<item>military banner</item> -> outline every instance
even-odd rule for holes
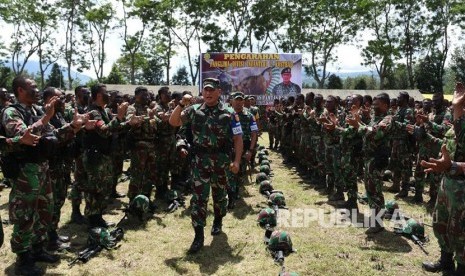
[[[237,91],[241,91],[247,95],[255,95],[258,105],[267,105],[272,104],[274,99],[283,97],[294,96],[301,93],[302,83],[302,54],[296,54],[256,53],[203,53],[201,56],[201,69],[200,87],[202,87],[202,80],[206,78],[216,78],[220,80],[223,98],[228,97],[231,92]]]

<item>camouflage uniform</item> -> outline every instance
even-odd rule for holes
[[[326,176],[326,183],[328,192],[330,193],[334,190],[334,186],[340,190],[343,188],[343,183],[341,177],[340,169],[341,155],[341,146],[339,142],[339,137],[335,135],[331,132],[327,132],[325,128],[323,131],[323,138],[325,149],[325,158],[324,160]],[[329,119],[329,111],[325,109],[325,113],[324,111],[322,115]],[[337,114],[338,117],[341,114]]]
[[[140,127],[134,127],[129,131],[128,136],[130,140],[131,162],[132,171],[129,185],[128,196],[130,201],[135,197],[140,194],[144,195],[150,198],[153,184],[155,184],[157,180],[156,175],[156,164],[155,145],[154,141],[157,127],[157,122],[161,121],[155,116],[154,119],[144,121]],[[127,113],[127,119],[130,120],[132,116],[148,116],[150,110],[148,106],[136,103],[129,107]]]
[[[228,195],[235,196],[239,194],[240,186],[243,182],[245,176],[246,177],[247,166],[247,162],[245,158],[246,151],[250,148],[252,136],[250,135],[254,132],[258,132],[258,127],[254,117],[245,107],[242,112],[234,114],[238,116],[240,122],[243,133],[242,135],[243,141],[243,154],[241,160],[240,169],[238,174],[234,174],[229,170],[227,170],[228,176]]]
[[[16,159],[16,163],[19,164],[19,175],[14,179],[12,188],[9,197],[9,214],[10,222],[14,224],[11,242],[11,248],[14,253],[19,253],[30,251],[34,245],[40,245],[46,238],[46,233],[50,228],[52,220],[53,206],[53,193],[47,172],[49,168],[47,157],[41,152],[45,147],[45,142],[41,142],[37,147],[25,147],[18,151],[14,151],[13,155]],[[2,120],[2,124],[5,130],[7,137],[15,137],[23,134],[28,126],[32,127],[32,134],[45,135],[49,137],[57,137],[61,140],[70,140],[75,136],[69,124],[60,129],[55,130],[50,124],[43,125],[40,119],[41,113],[40,108],[36,106],[30,108],[24,105],[19,105],[11,106],[5,110]],[[57,143],[51,141],[48,145]]]
[[[49,161],[49,171],[48,169],[53,195],[53,207],[52,230],[58,229],[58,224],[60,220],[61,210],[65,202],[70,181],[67,177],[71,172],[71,168],[68,164],[72,161],[74,147],[74,143],[70,143],[59,146],[59,154],[54,155]],[[60,112],[57,112],[50,121],[53,126],[58,129],[66,125],[66,120]]]
[[[269,145],[270,149],[275,148],[279,145],[278,132],[277,127],[278,129],[278,118],[275,110],[270,110],[268,113],[268,125]]]
[[[158,129],[156,135],[155,141],[156,171],[156,182],[154,183],[156,186],[156,197],[160,199],[164,197],[168,189],[169,174],[174,164],[173,158],[174,158],[176,148],[175,129],[166,121],[164,121],[159,123]],[[161,112],[165,113],[169,111],[169,107],[159,104],[155,109],[157,114]]]
[[[360,126],[358,130],[358,135],[361,135],[363,139],[363,151],[365,156],[364,160],[365,164],[364,168],[365,170],[364,179],[366,191],[370,208],[375,210],[377,214],[384,206],[384,196],[382,190],[383,183],[382,176],[388,164],[389,152],[388,142],[390,138],[389,132],[400,131],[401,129],[400,124],[394,123],[391,115],[383,116],[385,115],[377,116],[375,115],[368,126]],[[380,127],[384,124],[387,127]]]
[[[224,108],[221,102],[213,107],[209,107],[204,104],[200,105],[196,104],[186,109],[182,114],[182,119],[183,123],[192,122],[193,146],[193,150],[194,154],[192,167],[193,187],[193,195],[191,199],[191,213],[192,223],[194,227],[205,227],[206,223],[207,209],[207,205],[211,186],[215,218],[221,218],[226,215],[228,202],[227,195],[227,178],[226,171],[229,170],[230,160],[229,151],[230,153],[233,143],[233,135],[241,135],[242,132],[239,121],[236,121],[232,110]]]
[[[407,189],[412,171],[412,163],[410,158],[411,154],[412,146],[408,144],[410,142],[408,134],[404,131],[400,131],[395,133],[391,136],[392,140],[391,164],[390,164],[393,174],[393,179],[394,187],[398,187],[402,180],[402,189]],[[413,124],[414,122],[413,110],[407,107],[399,107],[396,113],[393,117],[393,121],[398,122],[404,124]]]
[[[310,122],[308,118],[309,115],[306,110],[305,110],[301,116],[300,114],[300,118],[301,132],[299,146],[298,151],[299,155],[299,159],[301,163],[304,167],[306,171],[310,170],[313,166],[314,160],[314,156],[312,153],[311,137],[312,135],[310,127]]]
[[[455,259],[460,265],[465,265],[465,228],[464,224],[465,208],[465,175],[453,176],[445,172],[444,176],[441,182],[433,215],[433,227],[434,233],[438,240],[439,245],[442,251],[449,253],[455,253]],[[428,139],[430,139],[432,143],[436,143],[438,148],[444,142],[452,160],[456,162],[465,162],[465,115],[454,121],[454,127],[447,132],[444,140],[428,135]]]
[[[321,126],[317,120],[324,111],[324,109],[315,107],[314,111],[316,116],[312,118],[309,116],[310,130],[312,134],[311,138],[311,142],[315,158],[314,167],[318,180],[325,183],[319,183],[326,185],[325,179],[326,173],[324,163],[325,165],[325,150],[324,143],[322,138],[323,134]]]
[[[83,148],[84,130],[76,134],[75,142],[74,175],[74,182],[71,189],[69,196],[71,200],[73,208],[79,209],[79,207],[82,201],[82,195],[84,191],[85,183],[87,180],[87,174],[84,169],[83,158]],[[74,113],[74,109],[65,109],[65,119],[68,121],[72,120]],[[79,114],[83,114],[86,113],[87,107],[77,104],[76,106]]]
[[[84,150],[83,161],[84,169],[87,174],[87,180],[84,186],[86,207],[85,208],[85,216],[101,216],[106,207],[108,206],[113,183],[113,162],[111,156],[111,136],[112,132],[117,130],[122,126],[116,117],[112,119],[105,109],[95,105],[91,105],[88,110],[90,115],[89,119],[98,121],[98,125],[95,130],[85,132],[84,140]]]

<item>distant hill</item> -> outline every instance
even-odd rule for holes
[[[39,74],[40,70],[40,63],[37,61],[31,60],[26,64],[25,69],[26,71],[31,74]],[[92,79],[92,78],[86,75],[85,75],[73,70],[71,70],[71,76],[75,79],[79,79],[80,83],[86,83]],[[63,71],[63,75],[65,79],[66,82],[67,78],[67,71],[66,66],[59,64],[61,67]],[[52,66],[48,66],[50,67],[46,70],[46,78],[49,75],[51,70]],[[5,62],[5,66],[10,67],[11,67],[11,63],[12,62],[9,61]]]
[[[354,78],[356,77],[366,75],[364,76],[369,76],[373,75],[376,79],[378,76],[371,71],[360,71],[358,72],[334,72],[334,74],[344,80],[350,77],[350,78]],[[313,77],[306,75],[304,70],[302,70],[302,82],[305,84],[310,84],[310,85],[315,82],[313,78]]]

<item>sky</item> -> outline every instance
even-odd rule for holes
[[[358,39],[357,45],[349,44],[340,46],[335,49],[335,53],[338,58],[337,62],[334,64],[329,64],[327,70],[334,73],[345,73],[367,71],[374,71],[374,68],[363,66],[361,64],[363,60],[361,56],[361,47],[367,43],[368,38],[365,31]],[[122,37],[122,29],[110,31],[105,47],[107,55],[107,57],[104,67],[104,76],[108,75],[111,69],[112,64],[120,57],[123,43]],[[170,75],[173,76],[176,71],[181,67],[184,66],[188,67],[187,56],[183,47],[179,46],[176,50],[178,54],[171,60],[172,66],[170,70]],[[0,27],[2,28],[2,34],[0,38],[7,46],[11,40],[11,35],[13,31],[11,26],[0,23]],[[129,30],[133,32],[137,31],[139,29],[140,23],[136,21],[131,21],[129,24]],[[64,30],[62,30],[57,33],[57,43],[64,43]],[[82,73],[92,78],[96,78],[95,72],[91,69]],[[303,52],[303,64],[309,64],[306,61],[310,60],[310,55]],[[122,8],[117,8],[118,17],[122,15]],[[193,46],[193,55],[198,55],[197,48]],[[58,63],[64,67],[65,63],[63,60]],[[37,56],[33,56],[31,60],[38,60]],[[207,45],[202,45],[205,50]]]

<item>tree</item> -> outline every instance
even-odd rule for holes
[[[136,72],[140,67],[140,56],[143,54],[141,49],[143,45],[148,22],[147,23],[146,16],[147,12],[144,5],[139,2],[143,1],[135,0],[130,0],[128,1],[122,0],[123,14],[123,18],[121,21],[121,27],[123,28],[123,32],[122,36],[124,43],[122,51],[127,58],[129,67],[129,78],[131,84],[136,84]],[[140,19],[141,28],[136,31],[132,34],[129,33],[129,28],[128,21],[135,18]]]
[[[367,82],[366,84],[365,78],[360,78],[357,82],[354,87],[355,90],[366,90],[367,88]]]
[[[50,86],[58,88],[64,88],[65,86],[65,84],[63,74],[60,66],[56,63],[53,64],[53,65],[50,73],[47,80],[47,85],[45,86]]]
[[[465,83],[465,45],[460,46],[462,47],[456,47],[454,51],[451,56],[450,68],[452,71],[454,75],[455,80]]]
[[[104,79],[104,83],[109,84],[126,84],[126,82],[123,75],[120,71],[117,65],[118,64],[113,64],[112,68],[108,76]]]
[[[189,76],[185,66],[183,66],[179,68],[176,73],[173,77],[172,82],[172,84],[177,85],[190,85]]]
[[[364,1],[348,0],[334,0],[330,1],[324,0],[315,1],[299,0],[295,0],[295,2],[303,2],[306,7],[307,15],[300,23],[303,27],[303,37],[297,38],[303,41],[303,50],[308,51],[311,55],[311,61],[310,65],[305,67],[306,73],[312,76],[318,84],[319,88],[323,88],[326,80],[329,78],[330,74],[327,70],[327,65],[337,59],[334,53],[334,49],[338,46],[349,42],[356,34],[361,27],[360,20],[360,16],[365,9],[364,5]],[[301,17],[296,15],[303,14],[300,12],[290,15],[301,20]]]
[[[327,89],[341,89],[343,88],[343,84],[341,79],[340,77],[335,75],[336,74],[331,74],[328,79]]]
[[[425,15],[426,11],[424,4],[424,0],[395,0],[396,18],[395,20],[396,24],[400,29],[400,49],[405,59],[405,65],[408,84],[407,88],[414,89],[415,85],[414,67],[418,57],[418,54],[424,49],[425,45],[424,41],[426,40],[425,31],[425,25],[426,19]]]
[[[14,77],[14,72],[12,72],[11,68],[7,67],[3,66],[5,65],[0,65],[0,87],[7,88],[5,89],[10,89],[11,85],[12,85],[12,81]]]
[[[106,56],[105,45],[108,33],[112,26],[111,23],[115,12],[111,3],[103,3],[96,6],[89,2],[88,1],[89,6],[84,6],[84,12],[87,25],[83,30],[83,35],[85,40],[88,45],[91,58],[91,63],[98,81],[103,80],[103,67],[106,60]]]
[[[370,0],[371,2],[368,8],[368,12],[365,19],[368,30],[373,32],[374,39],[369,40],[367,46],[362,49],[362,56],[364,60],[363,65],[374,66],[378,75],[380,80],[379,89],[383,90],[385,85],[385,81],[392,73],[395,62],[400,56],[398,45],[399,40],[395,32],[395,23],[393,19],[394,13],[394,7],[391,3],[391,0],[383,0],[379,1],[375,0]]]
[[[163,68],[164,64],[162,58],[158,56],[153,56],[149,58],[148,59],[146,65],[143,69],[142,72],[142,76],[143,82],[147,84],[148,85],[160,85],[164,83],[162,83],[163,75]]]
[[[77,71],[82,73],[83,69],[88,69],[90,68],[85,56],[84,48],[85,44],[83,42],[82,36],[78,29],[85,29],[85,26],[83,10],[79,8],[80,0],[61,0],[59,4],[62,16],[61,19],[65,26],[65,44],[61,47],[67,67],[67,76],[68,90],[72,90],[74,81],[76,81],[71,77],[72,67],[77,67]]]
[[[443,65],[442,52],[436,51],[428,55],[420,61],[416,69],[416,80],[417,88],[423,93],[428,93],[443,92],[443,80],[444,72],[441,72]]]

